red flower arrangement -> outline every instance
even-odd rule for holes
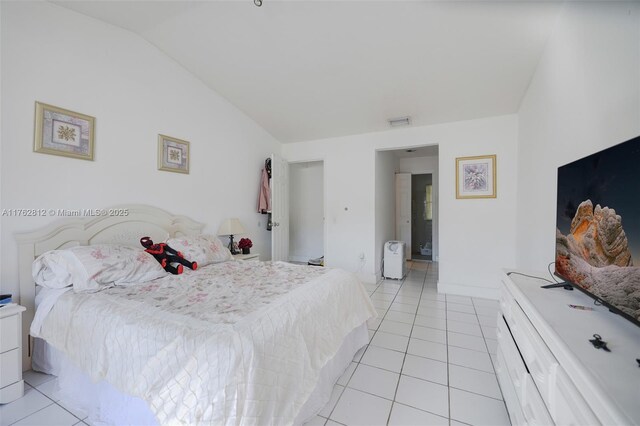
[[[253,246],[252,241],[248,238],[243,238],[239,240],[238,246],[240,249],[244,249],[246,248],[248,249],[252,247]]]

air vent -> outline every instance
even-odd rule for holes
[[[407,116],[403,117],[401,117],[388,120],[390,126],[393,127],[407,126],[411,125],[411,117]]]

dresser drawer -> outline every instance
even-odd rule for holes
[[[499,301],[501,313],[509,324],[513,323],[512,319],[511,308],[512,304],[516,303],[513,297],[507,288],[506,284],[503,282],[501,289],[500,299]]]
[[[532,376],[526,375],[524,378],[522,406],[522,410],[527,424],[533,426],[538,425],[545,426],[554,424],[548,411],[541,397],[537,387],[533,381]]]
[[[0,388],[7,386],[22,380],[21,355],[20,349],[15,349],[1,354],[0,355]]]
[[[512,426],[527,425],[521,408],[519,397],[515,388],[512,380],[509,374],[505,358],[499,346],[497,353],[496,370],[496,374],[511,422]]]
[[[556,424],[571,426],[580,426],[599,425],[600,423],[593,412],[564,370],[560,366],[555,373],[555,386],[551,396],[550,412]]]
[[[558,364],[556,359],[551,352],[519,306],[516,304],[512,306],[511,312],[513,319],[513,324],[511,330],[529,371],[544,401],[549,404],[550,398],[551,376]]]
[[[20,322],[21,315],[12,315],[1,319],[0,320],[0,353],[2,353],[18,348],[20,344],[20,331],[21,327]]]
[[[519,400],[522,398],[523,382],[524,376],[528,374],[524,363],[509,331],[503,318],[498,324],[497,332],[498,342],[498,353],[501,353],[504,363],[500,365],[500,368],[504,368],[511,379],[516,394]]]

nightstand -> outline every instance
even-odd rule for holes
[[[24,392],[24,383],[22,379],[22,312],[27,309],[17,304],[11,304],[0,308],[0,404],[6,404],[23,396]]]
[[[260,254],[258,253],[251,253],[249,254],[241,254],[233,255],[233,258],[236,260],[255,261],[259,261]]]

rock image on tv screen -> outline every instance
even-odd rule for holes
[[[639,137],[558,168],[558,191],[555,269],[558,275],[614,308],[640,326],[640,137]]]

